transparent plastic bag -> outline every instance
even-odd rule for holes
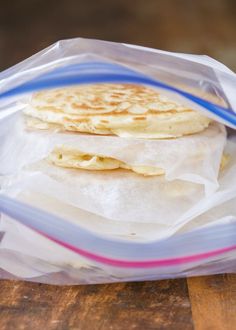
[[[148,85],[174,100],[202,112],[220,123],[235,128],[236,123],[235,74],[223,65],[205,56],[170,53],[141,47],[79,38],[60,42],[0,74],[0,138],[0,182],[1,186],[0,205],[1,212],[0,229],[2,236],[0,244],[0,267],[6,272],[4,276],[57,284],[95,283],[135,280],[146,280],[235,271],[236,249],[236,210],[235,206],[236,190],[234,183],[236,176],[235,142],[227,142],[227,149],[230,155],[230,162],[217,179],[221,158],[226,141],[223,127],[217,123],[218,134],[204,132],[197,138],[185,137],[176,141],[144,141],[137,139],[124,139],[113,137],[82,136],[78,134],[64,135],[56,131],[26,133],[22,127],[22,111],[34,91],[73,85],[93,83],[131,83]],[[59,143],[77,144],[77,138],[80,146],[95,152],[102,147],[108,156],[115,156],[136,165],[141,161],[137,156],[139,150],[145,151],[141,159],[142,165],[145,158],[145,165],[158,165],[156,153],[165,154],[162,164],[166,170],[165,177],[147,178],[139,177],[135,174],[118,171],[110,176],[85,172],[76,177],[75,170],[56,169],[46,163],[44,159],[53,147]],[[203,159],[196,164],[191,157],[191,148],[201,148],[204,144]],[[175,164],[172,157],[175,150],[175,158],[181,160]],[[127,153],[132,148],[135,152]]]

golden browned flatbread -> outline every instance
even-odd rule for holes
[[[205,129],[209,124],[212,121],[198,112],[179,104],[160,94],[152,88],[138,85],[126,84],[96,84],[92,85],[86,85],[39,92],[33,95],[30,103],[23,112],[28,116],[27,123],[29,127],[34,128],[47,129],[53,124],[67,131],[83,132],[95,134],[116,135],[123,137],[154,138],[174,138],[199,132]]]

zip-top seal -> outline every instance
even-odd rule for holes
[[[110,266],[128,268],[144,268],[167,267],[175,266],[208,260],[236,250],[236,219],[232,220],[228,225],[220,225],[196,230],[188,234],[178,235],[172,238],[148,242],[132,242],[127,240],[110,238],[103,236],[97,234],[56,216],[0,194],[0,211],[11,217],[11,218],[33,230],[57,244],[76,253],[81,256],[98,263]],[[186,256],[186,251],[189,244],[191,244],[191,250],[196,252]],[[220,243],[217,237],[220,237]]]
[[[215,104],[192,94],[152,78],[139,72],[130,69],[124,66],[113,63],[105,62],[85,62],[82,63],[65,66],[57,68],[45,74],[41,75],[31,80],[16,87],[8,89],[7,91],[0,93],[0,100],[6,98],[19,96],[23,94],[44,90],[83,84],[106,83],[129,83],[146,85],[179,95],[200,107],[207,114],[212,117],[212,116],[230,127],[236,128],[236,114],[230,107],[226,108]]]

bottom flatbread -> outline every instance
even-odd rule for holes
[[[162,175],[166,172],[164,170],[158,167],[152,166],[133,166],[126,163],[120,160],[114,158],[101,155],[96,155],[82,152],[82,151],[65,146],[58,146],[52,151],[48,158],[54,165],[66,168],[70,168],[92,170],[112,170],[121,168],[123,169],[132,170],[132,171],[146,176],[155,175]]]
[[[120,168],[130,170],[136,173],[147,176],[165,175],[165,170],[159,167],[153,166],[131,165],[124,162],[120,160],[102,155],[98,155],[86,153],[79,150],[71,148],[67,146],[56,146],[50,154],[48,158],[50,162],[57,166],[67,168],[81,169],[98,171],[105,170],[114,170]],[[228,162],[228,155],[223,154],[221,161],[220,169],[224,168]]]

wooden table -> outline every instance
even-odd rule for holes
[[[1,280],[0,285],[0,330],[25,329],[29,330],[46,329],[64,330],[68,329],[89,330],[97,329],[101,330],[136,329],[144,330],[155,329],[163,329],[186,330],[190,329],[203,330],[232,330],[236,328],[236,275],[228,274],[184,279],[168,280],[149,282],[111,284],[79,286],[54,286],[42,284]]]

